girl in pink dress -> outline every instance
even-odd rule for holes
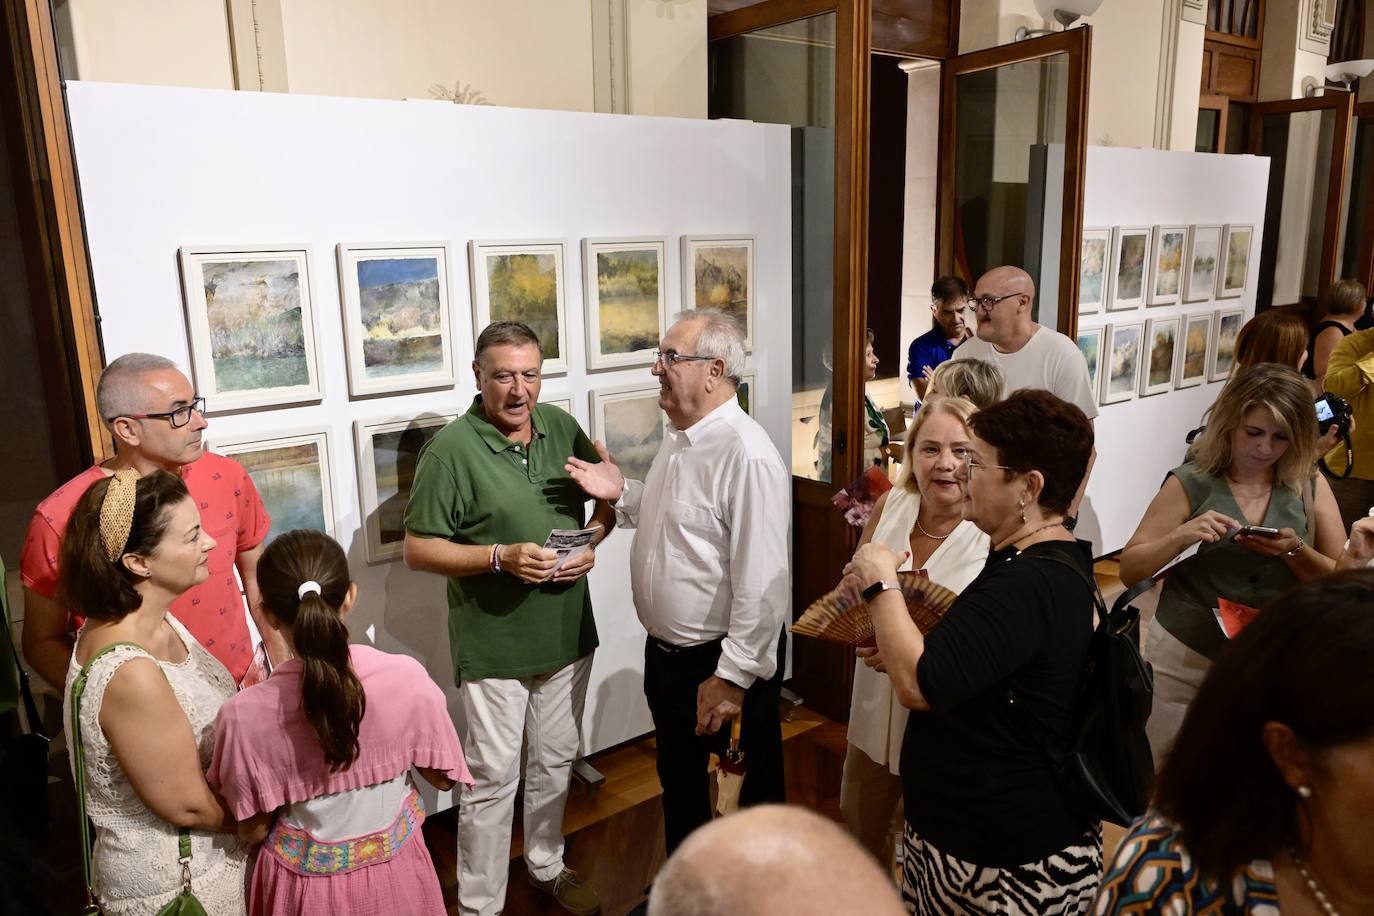
[[[357,596],[342,548],[322,533],[302,529],[281,535],[266,548],[256,569],[266,619],[279,630],[296,656],[276,668],[265,682],[236,694],[220,708],[215,729],[215,752],[207,777],[239,821],[242,838],[261,845],[249,885],[249,914],[352,914],[356,916],[442,916],[445,911],[440,886],[420,829],[425,811],[409,774],[412,766],[430,783],[443,790],[472,781],[442,692],[416,660],[349,643],[344,618]]]

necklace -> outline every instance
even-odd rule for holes
[[[920,522],[919,513],[916,519],[916,524],[917,528],[923,536],[929,539],[937,541],[942,541],[946,539],[952,534],[954,529],[944,535],[933,535],[926,531]],[[956,524],[955,529],[959,526]]]
[[[1025,534],[1015,538],[1009,542],[1013,545],[1020,541],[1023,541],[1031,537],[1040,532],[1051,528],[1063,526],[1063,521],[1061,520],[1042,525]]]
[[[1289,853],[1299,873],[1305,882],[1308,889],[1320,907],[1327,916],[1339,916],[1338,912],[1331,903],[1301,858],[1294,849],[1290,849]]]

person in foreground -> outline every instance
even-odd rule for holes
[[[661,385],[659,403],[671,422],[645,481],[627,481],[599,442],[599,464],[571,455],[566,469],[591,497],[613,501],[621,525],[635,528],[630,557],[631,585],[637,614],[646,631],[644,690],[655,728],[667,850],[670,855],[689,833],[711,818],[709,754],[723,752],[732,717],[741,719],[741,749],[749,762],[739,799],[745,805],[784,801],[785,789],[779,708],[790,578],[789,563],[790,474],[764,429],[741,409],[734,393],[744,366],[743,335],[734,319],[714,309],[683,312],[662,340],[652,372]]]
[[[663,866],[652,889],[647,910],[649,916],[822,916],[849,913],[871,916],[897,916],[904,911],[890,881],[850,838],[832,822],[811,811],[794,806],[762,805],[718,819],[696,831]]]
[[[440,791],[471,780],[443,693],[415,659],[349,643],[344,619],[358,596],[342,548],[325,534],[312,530],[295,530],[278,536],[265,550],[257,567],[263,616],[278,631],[293,655],[262,684],[233,697],[221,707],[215,723],[215,751],[207,777],[237,819],[240,838],[261,844],[249,885],[249,912],[258,916],[353,914],[441,916],[445,911],[442,892],[421,831],[425,810],[410,776],[411,766]]]
[[[860,548],[871,542],[881,543],[897,553],[910,553],[898,570],[921,569],[933,581],[957,593],[963,590],[982,570],[989,551],[989,536],[964,518],[964,496],[960,478],[971,443],[966,423],[975,408],[964,398],[936,397],[926,401],[905,436],[904,449],[908,456],[897,486],[880,497],[860,538]],[[848,745],[840,791],[840,807],[849,830],[882,865],[890,867],[895,846],[891,834],[895,810],[903,794],[898,762],[908,716],[887,676],[860,664],[855,671],[848,728]],[[968,361],[943,365],[969,365]]]
[[[1163,582],[1155,622],[1149,629],[1144,654],[1154,667],[1154,697],[1147,728],[1157,770],[1205,673],[1227,641],[1213,611],[1220,597],[1257,609],[1296,583],[1330,573],[1345,541],[1339,511],[1326,479],[1315,474],[1310,458],[1318,431],[1310,389],[1293,368],[1265,362],[1245,370],[1229,382],[1212,407],[1208,424],[1193,445],[1192,459],[1171,471],[1122,553],[1119,574],[1128,586],[1151,576],[1185,550],[1199,544],[1196,554],[1171,567]],[[1278,534],[1242,533],[1245,525],[1262,526]]]
[[[1176,915],[1219,913],[1308,916],[1374,914],[1374,868],[1370,867],[1374,838],[1374,682],[1368,671],[1374,648],[1374,572],[1355,569],[1297,587],[1275,600],[1220,654],[1204,679],[1157,781],[1154,808],[1125,836],[1105,877],[1093,910],[1096,914],[1165,913]]]
[[[1057,787],[1052,760],[1062,758],[1072,739],[1076,698],[1094,627],[1091,544],[1076,540],[1062,523],[1088,464],[1093,445],[1092,426],[1081,410],[1044,390],[1022,390],[970,417],[969,452],[958,471],[965,495],[965,517],[991,538],[986,565],[930,633],[923,636],[911,620],[895,578],[901,556],[876,540],[861,548],[844,571],[866,588],[877,637],[876,649],[858,649],[867,664],[886,670],[901,703],[910,709],[901,757],[905,823],[902,895],[913,914],[1077,914],[1093,899],[1101,869],[1101,824],[1077,813]]]
[[[203,771],[213,752],[213,723],[220,705],[236,692],[233,677],[168,610],[180,595],[206,579],[215,542],[202,528],[200,515],[181,478],[160,469],[140,478],[135,471],[125,470],[94,482],[77,502],[62,542],[60,596],[64,606],[86,617],[68,666],[64,719],[80,730],[68,736],[74,774],[78,742],[83,748],[86,809],[97,830],[92,859],[92,886],[107,916],[155,913],[183,888],[178,831],[190,830],[190,886],[209,914],[243,914],[243,883],[247,848],[236,835],[236,824],[207,783]],[[86,676],[77,722],[73,723],[73,686],[84,667]]]

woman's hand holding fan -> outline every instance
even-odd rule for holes
[[[851,574],[844,577],[836,588],[812,604],[790,629],[794,633],[853,646],[874,645],[875,633],[867,601],[863,598],[862,589],[871,583]],[[918,572],[907,571],[894,574],[912,619],[922,633],[928,633],[944,615],[957,597],[953,592],[933,582]],[[871,572],[882,556],[875,551],[864,557],[869,545],[865,545],[856,556],[856,564],[862,557],[866,562],[858,568],[860,572]],[[885,548],[880,548],[895,558],[895,554]],[[890,581],[894,575],[879,576]]]

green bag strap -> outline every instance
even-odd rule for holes
[[[76,790],[79,804],[79,817],[84,874],[87,898],[87,912],[99,912],[92,881],[92,845],[86,798],[84,741],[81,736],[80,719],[80,707],[91,668],[96,661],[116,648],[128,646],[146,653],[146,649],[134,642],[122,641],[110,644],[97,652],[84,664],[73,682],[71,690],[71,727],[69,737],[74,753]],[[179,862],[182,866],[183,890],[190,890],[190,863],[192,855],[190,834],[188,828],[179,828]]]

